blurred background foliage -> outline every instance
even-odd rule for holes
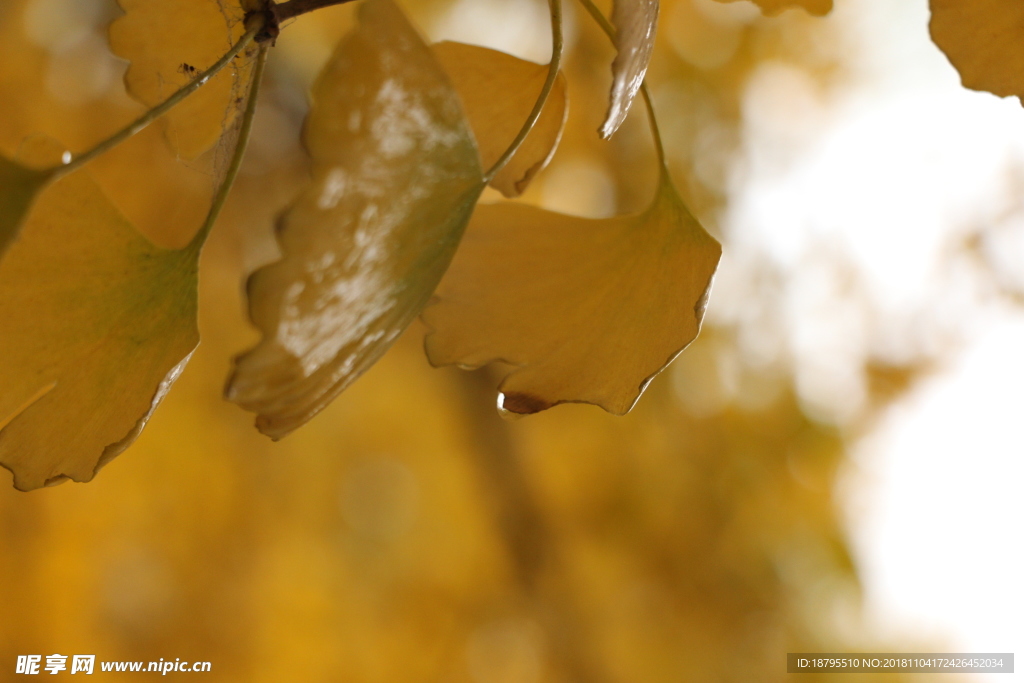
[[[494,381],[487,373],[429,369],[421,351],[422,327],[414,325],[384,360],[309,425],[278,444],[257,434],[248,415],[219,397],[230,359],[256,339],[243,317],[240,284],[245,273],[274,257],[271,223],[300,186],[307,166],[298,138],[310,82],[352,20],[351,7],[339,7],[302,18],[286,28],[274,53],[245,171],[202,259],[201,348],[137,444],[87,485],[65,485],[27,495],[0,485],[0,663],[9,673],[17,654],[96,654],[100,660],[206,659],[214,664],[209,681],[470,682],[474,683],[775,681],[785,679],[785,652],[897,648],[906,644],[877,642],[859,625],[860,590],[832,485],[852,439],[921,373],[921,363],[866,358],[860,369],[867,398],[842,419],[827,419],[800,398],[790,366],[751,350],[725,316],[714,317],[696,343],[654,382],[631,415],[619,419],[585,406],[563,406],[536,417],[507,423],[494,411]],[[658,46],[649,76],[676,183],[711,232],[723,238],[718,219],[728,197],[727,174],[742,144],[743,87],[765,63],[822,92],[847,76],[828,24],[795,10],[766,20],[748,3],[721,5],[708,0],[663,0]],[[119,11],[112,0],[4,0],[0,5],[0,152],[14,154],[27,136],[43,134],[82,150],[141,111],[120,84],[125,64],[109,54],[104,29]],[[644,119],[635,113],[611,143],[599,143],[595,132],[605,111],[611,48],[573,3],[567,2],[571,117],[559,152],[524,200],[572,213],[598,217],[640,209],[653,191],[656,165]],[[181,246],[198,227],[212,189],[211,158],[181,164],[165,143],[163,126],[153,127],[89,167],[123,212],[156,243]],[[406,0],[402,3],[430,38],[471,39],[542,62],[548,54],[545,4],[537,0]],[[780,316],[769,270],[748,303],[758,320]],[[842,676],[804,675],[809,682]]]

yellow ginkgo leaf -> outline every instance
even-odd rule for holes
[[[454,42],[441,42],[431,47],[460,96],[466,116],[474,133],[484,168],[490,168],[511,144],[534,107],[548,75],[548,66],[526,61],[505,53],[477,46]],[[559,73],[540,117],[526,139],[506,166],[489,183],[507,197],[520,196],[534,176],[545,167],[557,148],[568,114],[567,88],[564,76]]]
[[[833,0],[753,0],[754,3],[760,7],[763,13],[768,16],[775,16],[790,8],[802,8],[812,15],[819,16],[827,15],[833,9]],[[735,2],[739,0],[717,0],[720,2]]]
[[[0,156],[0,259],[17,236],[23,221],[36,196],[50,179],[53,174],[49,171],[39,171],[28,168]]]
[[[623,123],[644,79],[653,52],[659,11],[659,0],[613,0],[612,23],[615,28],[615,44],[617,53],[612,65],[613,80],[608,113],[600,131],[601,138],[610,138]]]
[[[153,107],[163,101],[225,55],[245,32],[243,21],[245,12],[239,0],[118,0],[125,13],[111,24],[109,35],[112,52],[130,62],[125,78],[125,85],[130,95],[146,106]],[[227,67],[169,113],[167,135],[172,146],[184,158],[193,159],[210,149],[235,120],[241,108],[256,46],[251,46]]]
[[[931,0],[930,32],[933,40],[946,55],[960,74],[963,85],[971,89],[990,92],[1002,97],[1015,96],[1024,97],[1024,53],[1020,47],[1024,42],[1024,3],[1019,0]]]
[[[153,246],[128,223],[87,176],[80,172],[59,181],[42,192],[21,233],[0,264],[0,465],[12,471],[16,488],[29,490],[68,479],[87,482],[104,465],[133,442],[199,342],[196,321],[197,261],[195,251],[168,251]]]
[[[448,265],[484,185],[478,154],[458,97],[432,53],[392,0],[368,0],[360,7],[358,28],[340,44],[313,89],[313,103],[303,136],[314,163],[312,183],[280,221],[278,237],[283,259],[253,273],[248,286],[250,317],[264,335],[258,346],[238,359],[226,392],[229,399],[258,414],[257,427],[272,438],[280,438],[315,415],[380,357],[422,310]]]
[[[500,385],[502,408],[513,413],[534,413],[564,402],[594,403],[615,414],[628,413],[650,380],[696,337],[721,249],[683,204],[664,173],[652,206],[638,215],[592,220],[544,211],[530,206],[505,203],[478,207],[459,250],[437,292],[437,300],[425,309],[423,319],[431,328],[425,343],[428,359],[436,366],[455,364],[472,369],[498,360],[512,367]]]

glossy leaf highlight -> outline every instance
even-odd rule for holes
[[[548,66],[524,60],[496,50],[455,42],[441,42],[431,47],[459,95],[479,149],[483,168],[490,168],[511,144],[531,112],[541,92],[548,74]],[[517,152],[503,169],[491,180],[490,185],[507,197],[516,197],[522,194],[533,177],[547,165],[557,148],[568,114],[568,97],[565,77],[559,74],[539,119]]]
[[[278,236],[283,259],[253,273],[248,286],[250,317],[264,336],[258,346],[239,358],[227,389],[227,398],[258,414],[257,428],[275,439],[285,435],[315,415],[382,356],[426,304],[449,263],[484,184],[477,152],[457,95],[431,51],[391,0],[368,0],[361,6],[359,27],[342,42],[318,80],[304,138],[314,162],[313,181],[280,221]]]
[[[1021,48],[1024,38],[1024,3],[1014,0],[930,0],[931,12],[930,30],[933,40],[946,55],[960,74],[964,86],[971,89],[990,92],[1002,97],[1013,96],[1024,96],[1024,53]]]
[[[535,413],[563,402],[587,402],[619,415],[628,413],[650,380],[697,336],[721,248],[685,207],[664,175],[653,204],[642,214],[594,220],[554,213],[525,205],[499,204],[478,207],[460,249],[437,291],[437,301],[425,310],[423,320],[432,328],[424,344],[431,364],[474,368],[497,361],[511,367],[501,383],[502,407],[511,413]]]
[[[111,24],[109,35],[112,52],[130,62],[124,81],[129,94],[148,108],[159,104],[228,52],[245,31],[243,25],[244,9],[238,0],[117,0],[125,13]],[[251,47],[222,71],[168,114],[167,140],[181,156],[192,160],[213,147],[239,114],[255,48]]]
[[[623,123],[644,79],[653,52],[659,11],[659,0],[615,0],[611,20],[616,32],[614,40],[617,53],[612,65],[613,80],[608,113],[599,132],[602,138],[610,138]]]
[[[199,339],[196,323],[196,253],[163,250],[146,241],[117,211],[88,177],[80,172],[59,181],[41,194],[19,237],[0,264],[0,388],[0,464],[13,472],[16,488],[28,490],[70,479],[84,482],[134,441],[159,402],[182,370]]]
[[[35,198],[53,175],[47,171],[39,171],[28,168],[0,156],[0,260],[17,236],[23,222]]]

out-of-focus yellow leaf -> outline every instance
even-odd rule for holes
[[[244,33],[244,9],[238,0],[117,0],[126,13],[111,24],[109,35],[112,52],[130,62],[125,78],[125,85],[130,95],[149,108],[159,104],[221,58]],[[177,152],[187,159],[193,159],[211,148],[238,115],[243,99],[244,87],[249,81],[250,58],[256,48],[252,46],[222,71],[168,114],[168,140]]]
[[[367,0],[360,9],[358,28],[341,43],[314,87],[312,108],[305,130],[305,142],[314,160],[313,182],[282,219],[278,236],[283,259],[254,273],[248,284],[250,316],[264,337],[258,346],[238,359],[227,389],[227,398],[258,414],[257,427],[277,439],[309,420],[381,356],[424,307],[449,263],[484,184],[477,151],[457,95],[431,51],[391,0]]]
[[[767,16],[775,16],[790,8],[803,8],[809,13],[816,16],[823,16],[828,14],[833,8],[833,0],[753,0],[754,3],[760,7],[763,13]],[[720,2],[735,2],[739,0],[717,0]]]
[[[1024,97],[1024,3],[1017,0],[931,0],[930,32],[933,40],[946,55],[960,74],[963,85],[971,89],[991,92],[1001,97],[1014,96]]]
[[[594,220],[554,213],[523,205],[499,204],[479,207],[447,275],[438,287],[436,302],[427,307],[422,317],[432,329],[426,339],[426,352],[432,364],[478,367],[497,360],[513,367],[500,384],[503,408],[514,413],[534,413],[564,402],[591,402],[615,414],[628,413],[650,380],[697,336],[721,248],[684,206],[664,173],[652,205],[643,214]]]
[[[479,149],[483,168],[490,168],[513,142],[533,108],[548,76],[548,66],[526,61],[505,53],[477,46],[454,42],[441,42],[431,47],[459,95]],[[517,152],[503,169],[489,183],[507,197],[520,196],[534,176],[545,167],[557,148],[569,112],[565,76],[559,74],[539,119]]]
[[[0,264],[0,462],[13,473],[16,488],[29,490],[68,479],[85,482],[136,439],[149,417],[180,372],[198,341],[196,321],[197,261],[194,253],[163,250],[152,245],[129,225],[88,177],[80,172],[59,181],[41,194],[20,235]]]
[[[51,172],[30,169],[0,156],[0,259],[16,237],[23,221],[34,199],[51,177]]]
[[[659,0],[615,0],[612,13],[612,23],[616,29],[615,42],[617,53],[612,65],[613,80],[608,113],[600,131],[601,138],[609,138],[615,133],[624,121],[644,79],[653,52],[659,11]]]

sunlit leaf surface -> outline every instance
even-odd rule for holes
[[[278,232],[283,259],[254,273],[249,282],[250,317],[264,335],[260,345],[238,359],[226,393],[230,399],[259,414],[257,427],[274,438],[283,436],[316,414],[381,356],[424,307],[448,265],[483,186],[478,154],[455,92],[427,46],[391,0],[369,0],[360,9],[360,27],[341,43],[313,89],[313,107],[306,125],[305,142],[314,160],[314,181],[282,219]]]
[[[20,227],[35,197],[49,180],[50,176],[49,172],[32,170],[0,156],[0,259],[18,235]]]
[[[89,481],[97,470],[132,443],[198,343],[196,320],[196,260],[194,254],[158,249],[134,230],[86,175],[77,172],[43,192],[17,240],[0,263],[0,462],[14,473],[16,487],[25,491],[67,479]]]
[[[243,23],[244,11],[238,0],[117,0],[126,13],[110,25],[110,44],[114,53],[130,62],[125,78],[125,85],[130,95],[148,107],[157,105],[221,58],[244,33]],[[212,147],[238,116],[254,48],[251,48],[168,114],[168,140],[183,157],[192,160]]]
[[[423,318],[432,329],[426,340],[427,355],[433,364],[475,367],[499,360],[513,367],[500,385],[504,409],[514,413],[534,413],[564,402],[590,402],[618,415],[629,411],[649,381],[697,336],[721,248],[684,206],[665,176],[650,209],[639,215],[593,220],[554,213],[523,205],[503,204],[479,206],[449,271],[437,290],[438,301],[427,308]]]
[[[615,42],[617,53],[612,65],[613,80],[608,113],[599,133],[604,139],[613,135],[625,119],[642,83],[653,52],[659,11],[659,0],[615,0],[612,13],[612,22],[616,29]]]
[[[443,42],[432,46],[432,50],[458,92],[479,148],[483,168],[490,168],[511,144],[531,112],[548,75],[548,66],[520,59],[502,52],[463,43]],[[558,145],[568,112],[567,90],[564,76],[559,74],[539,119],[522,145],[510,161],[489,183],[508,197],[516,197],[524,191],[532,178],[548,163]]]
[[[1024,96],[1024,52],[1021,48],[1024,43],[1024,3],[1017,0],[930,0],[931,12],[930,30],[933,40],[946,55],[959,72],[964,86],[976,90],[987,91],[1000,96]]]
[[[775,16],[788,9],[793,8],[802,8],[811,14],[817,16],[823,16],[829,13],[833,7],[833,0],[753,0],[754,3],[760,7],[765,15],[770,16]],[[717,0],[720,2],[735,2],[739,0]]]

